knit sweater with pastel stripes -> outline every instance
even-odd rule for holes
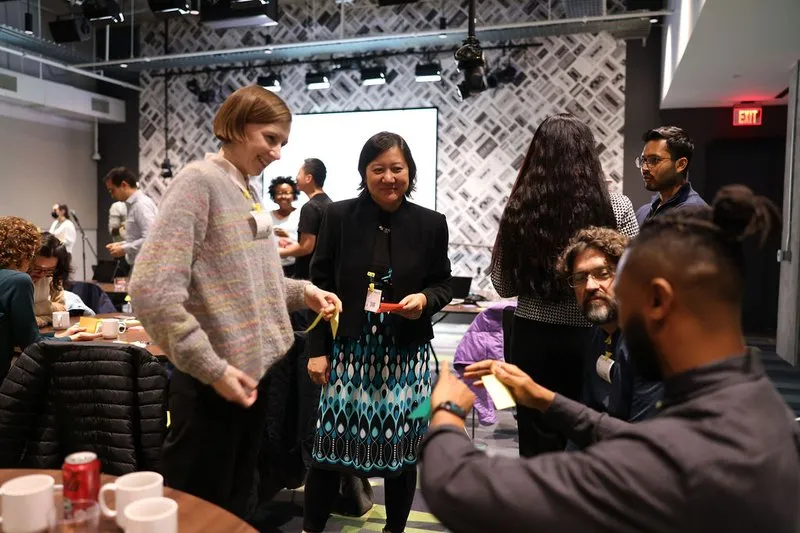
[[[244,179],[234,166],[218,154],[208,154],[204,160],[188,164],[173,180],[160,202],[158,216],[136,261],[129,289],[135,314],[155,342],[160,345],[177,368],[204,383],[211,383],[222,376],[228,362],[259,381],[271,366],[288,352],[294,340],[288,312],[304,308],[304,282],[284,278],[275,241],[271,231],[266,238],[257,239],[250,213],[254,206],[253,191],[245,195]]]

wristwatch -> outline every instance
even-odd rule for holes
[[[434,413],[440,410],[444,410],[449,412],[465,420],[467,416],[467,412],[457,404],[451,401],[446,401],[437,405],[434,410]]]

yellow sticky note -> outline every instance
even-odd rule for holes
[[[489,394],[497,410],[507,409],[515,406],[516,404],[510,392],[506,386],[497,379],[494,375],[490,374],[482,377],[482,383]]]
[[[86,332],[91,333],[97,333],[100,329],[101,325],[100,320],[95,318],[82,316],[79,321],[79,325],[81,328],[85,328]]]
[[[333,338],[336,338],[338,330],[339,322],[339,314],[335,313],[330,322],[333,336]]]

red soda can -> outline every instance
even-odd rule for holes
[[[82,500],[97,501],[100,487],[100,477],[101,463],[94,452],[77,452],[66,457],[62,468],[63,486],[63,495],[65,511],[69,513],[74,509],[73,503]]]

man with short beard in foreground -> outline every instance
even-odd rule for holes
[[[574,290],[577,303],[590,323],[595,324],[596,334],[585,359],[582,402],[593,409],[630,422],[636,422],[656,414],[656,406],[663,393],[662,382],[645,380],[632,367],[625,340],[619,328],[617,304],[615,300],[614,283],[617,265],[629,239],[617,231],[607,228],[590,227],[575,234],[557,262],[557,269]],[[584,446],[589,443],[575,443]]]

